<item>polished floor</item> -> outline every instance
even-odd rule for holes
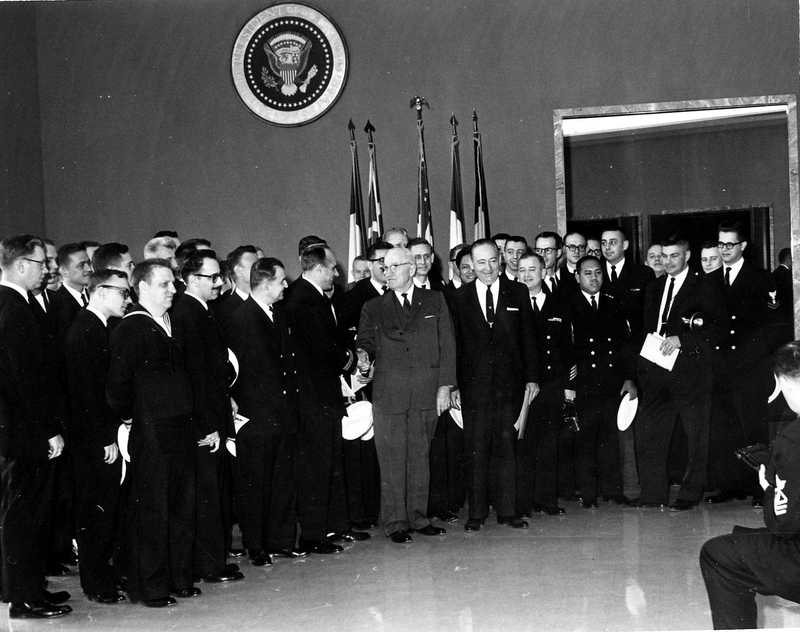
[[[51,581],[50,590],[69,590],[73,614],[50,622],[0,619],[12,630],[182,631],[186,630],[233,631],[454,631],[465,632],[535,630],[699,630],[711,628],[709,609],[697,561],[700,546],[708,537],[729,532],[734,524],[761,526],[761,515],[744,500],[720,506],[704,506],[682,513],[601,505],[599,509],[586,511],[574,502],[562,502],[567,514],[562,517],[533,516],[529,530],[519,531],[496,525],[493,516],[478,534],[463,531],[464,516],[441,537],[414,536],[413,544],[394,545],[377,530],[370,541],[348,544],[342,554],[294,560],[279,559],[272,567],[253,568],[246,559],[241,565],[246,579],[230,585],[199,584],[204,594],[167,609],[152,609],[128,603],[105,607],[86,601],[80,590],[76,571]],[[772,598],[759,598],[760,627],[800,627],[800,606]]]

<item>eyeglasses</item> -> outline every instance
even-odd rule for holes
[[[565,245],[564,248],[565,248],[571,252],[575,253],[576,252],[583,252],[587,249],[586,245],[580,245],[568,244],[570,245]]]
[[[118,291],[124,300],[130,299],[130,290],[128,289],[112,285],[107,285],[103,284],[98,286],[98,287],[102,288],[113,289]]]
[[[587,256],[599,257],[601,253],[601,249],[588,249],[586,252]]]
[[[740,244],[744,242],[740,241],[736,241],[738,242],[718,242],[717,246],[721,250],[732,250],[735,246]]]
[[[384,261],[384,257],[379,257],[381,258],[368,259],[368,261],[373,262],[378,262],[383,263]]]
[[[396,264],[392,264],[388,266],[381,266],[380,271],[385,274],[387,270],[392,272],[394,275],[401,266],[411,265],[410,261],[404,263]]]
[[[20,257],[24,260],[38,264],[40,267],[45,268],[47,267],[47,260],[40,260],[24,257]]]
[[[534,251],[538,254],[543,255],[549,255],[553,253],[558,249],[556,248],[551,247],[548,247],[544,248],[535,248]]]
[[[216,283],[221,277],[221,273],[216,273],[211,275],[207,275],[198,273],[194,273],[194,276],[211,279],[212,283]]]

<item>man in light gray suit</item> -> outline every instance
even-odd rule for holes
[[[428,455],[438,416],[449,407],[451,387],[455,384],[455,342],[452,322],[443,294],[415,287],[413,283],[415,268],[414,257],[407,248],[397,247],[386,253],[383,269],[390,291],[367,302],[362,309],[356,344],[361,374],[368,373],[374,361],[373,410],[375,441],[381,473],[381,518],[387,535],[397,544],[411,542],[410,531],[432,536],[445,533],[444,529],[432,525],[426,515],[429,483],[429,464]]]

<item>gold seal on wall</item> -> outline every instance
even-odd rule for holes
[[[299,126],[319,118],[333,106],[344,88],[349,68],[347,49],[343,36],[333,21],[319,10],[300,3],[280,3],[262,10],[248,21],[237,36],[232,53],[231,67],[233,82],[239,97],[252,113],[271,124],[282,126]]]

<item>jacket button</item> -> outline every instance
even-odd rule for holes
[[[731,347],[731,350],[735,350],[736,348],[735,344],[734,346],[733,344]]]
[[[589,338],[589,342],[593,342],[593,338]]]
[[[737,316],[736,318],[736,315],[731,315],[731,320],[736,320]]]
[[[591,366],[592,368],[596,368],[596,364],[592,364]]]
[[[595,355],[595,351],[591,351],[591,353],[590,351],[591,355]]]

